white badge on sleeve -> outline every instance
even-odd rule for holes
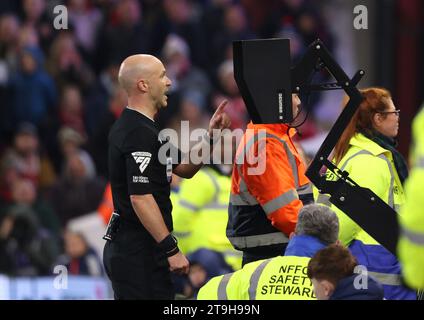
[[[166,169],[167,181],[170,182],[171,182],[172,178],[172,159],[171,157],[167,157],[166,165]]]

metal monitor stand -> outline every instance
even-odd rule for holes
[[[396,247],[399,234],[399,228],[396,211],[387,204],[369,189],[361,187],[348,177],[348,173],[341,170],[328,159],[332,151],[363,99],[361,94],[356,86],[364,74],[364,70],[359,70],[352,79],[348,77],[321,41],[317,39],[308,49],[302,59],[291,71],[292,93],[298,93],[305,91],[318,91],[343,89],[349,97],[348,103],[336,121],[307,170],[306,175],[315,186],[319,189],[320,193],[325,193],[330,195],[329,201],[345,213],[371,236],[389,251],[396,255]],[[317,84],[313,85],[309,83],[313,72],[323,68],[327,70],[336,79],[337,83]],[[324,166],[340,179],[336,181],[328,181],[320,172]]]

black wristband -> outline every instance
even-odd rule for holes
[[[170,257],[178,253],[179,251],[177,240],[172,234],[170,234],[162,240],[158,245],[162,252],[168,257]]]

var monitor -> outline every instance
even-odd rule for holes
[[[262,39],[258,40],[253,40],[237,41],[233,42],[234,70],[234,76],[251,119],[253,123],[262,123],[266,124],[279,123],[289,123],[293,121],[293,117],[291,96],[292,92],[291,83],[291,72],[290,41],[287,39]]]

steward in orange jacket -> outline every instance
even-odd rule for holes
[[[305,174],[305,166],[291,139],[296,130],[284,124],[255,124],[249,123],[246,131],[238,147],[233,168],[232,181],[229,210],[229,219],[227,227],[227,236],[235,248],[243,251],[243,265],[249,262],[273,257],[284,254],[289,235],[294,231],[299,211],[304,205],[313,202],[311,185]],[[293,100],[294,115],[300,101],[296,95]]]

